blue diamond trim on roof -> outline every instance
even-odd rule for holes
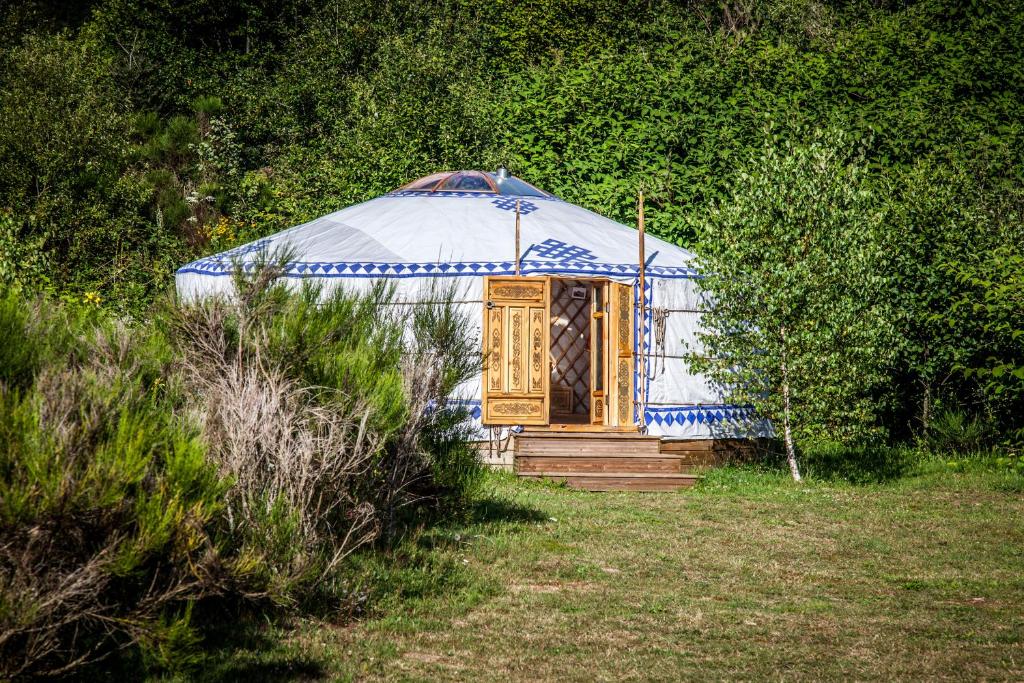
[[[484,271],[490,274],[514,274],[514,265],[512,261],[495,262],[412,263],[390,262],[339,262],[333,263],[296,261],[285,264],[284,277],[361,277],[374,276],[413,277],[424,274],[440,274],[472,276]],[[615,276],[630,276],[639,273],[636,265],[597,262],[587,250],[569,245],[551,247],[557,255],[558,250],[578,250],[561,260],[542,259],[524,260],[521,264],[521,274],[581,274]],[[177,272],[216,276],[228,276],[234,271],[235,263],[219,255],[195,261],[180,268]],[[690,279],[698,277],[696,271],[689,267],[660,267],[656,276],[666,278]],[[240,264],[245,272],[252,272],[256,266],[252,261]],[[653,268],[646,271],[653,275]]]

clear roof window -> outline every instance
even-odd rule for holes
[[[432,190],[443,180],[449,177],[452,174],[449,172],[437,173],[419,179],[401,188],[407,190],[419,190],[428,191]]]
[[[512,176],[507,176],[504,178],[500,178],[496,175],[492,175],[498,187],[500,194],[505,195],[530,196],[534,196],[538,197],[549,196],[549,194],[542,191],[526,182]]]
[[[402,187],[401,190],[426,192],[443,191],[476,192],[505,195],[533,197],[551,197],[550,193],[545,192],[522,180],[508,174],[502,170],[501,174],[477,171],[467,171],[436,173],[416,180]]]
[[[447,191],[469,191],[494,192],[494,187],[482,173],[478,172],[461,172],[453,175],[442,184],[439,189]]]

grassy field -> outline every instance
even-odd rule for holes
[[[728,468],[713,472],[695,489],[677,494],[591,494],[494,475],[470,523],[425,531],[408,540],[396,557],[362,566],[367,585],[376,586],[369,614],[341,626],[312,621],[271,628],[203,668],[206,677],[219,680],[409,680],[950,679],[1024,680],[1024,499],[1019,478],[980,471],[954,473],[932,467],[932,472],[867,486],[812,481],[796,486],[781,475]]]

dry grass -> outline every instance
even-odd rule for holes
[[[1021,680],[1024,676],[1024,504],[1020,493],[1002,492],[989,474],[927,475],[870,488],[816,482],[797,487],[781,477],[727,470],[714,475],[701,488],[681,494],[587,494],[495,477],[472,525],[426,533],[407,542],[405,568],[390,567],[396,594],[379,602],[375,616],[343,629],[312,621],[275,634],[273,647],[234,653],[210,674],[226,679],[243,670],[249,679],[435,680],[940,679]],[[296,662],[316,663],[314,668],[290,668]]]

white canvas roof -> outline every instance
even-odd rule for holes
[[[499,192],[401,189],[333,213],[238,248],[190,263],[177,271],[178,292],[187,298],[223,289],[209,281],[229,275],[235,262],[250,263],[264,255],[287,249],[292,256],[286,275],[292,278],[338,278],[423,277],[510,274],[514,272],[515,218],[516,201],[520,203],[522,274],[579,274],[632,282],[638,273],[638,242],[636,230],[522,184],[534,194],[512,195]],[[646,238],[647,271],[652,277],[693,278],[693,253],[650,236]]]

